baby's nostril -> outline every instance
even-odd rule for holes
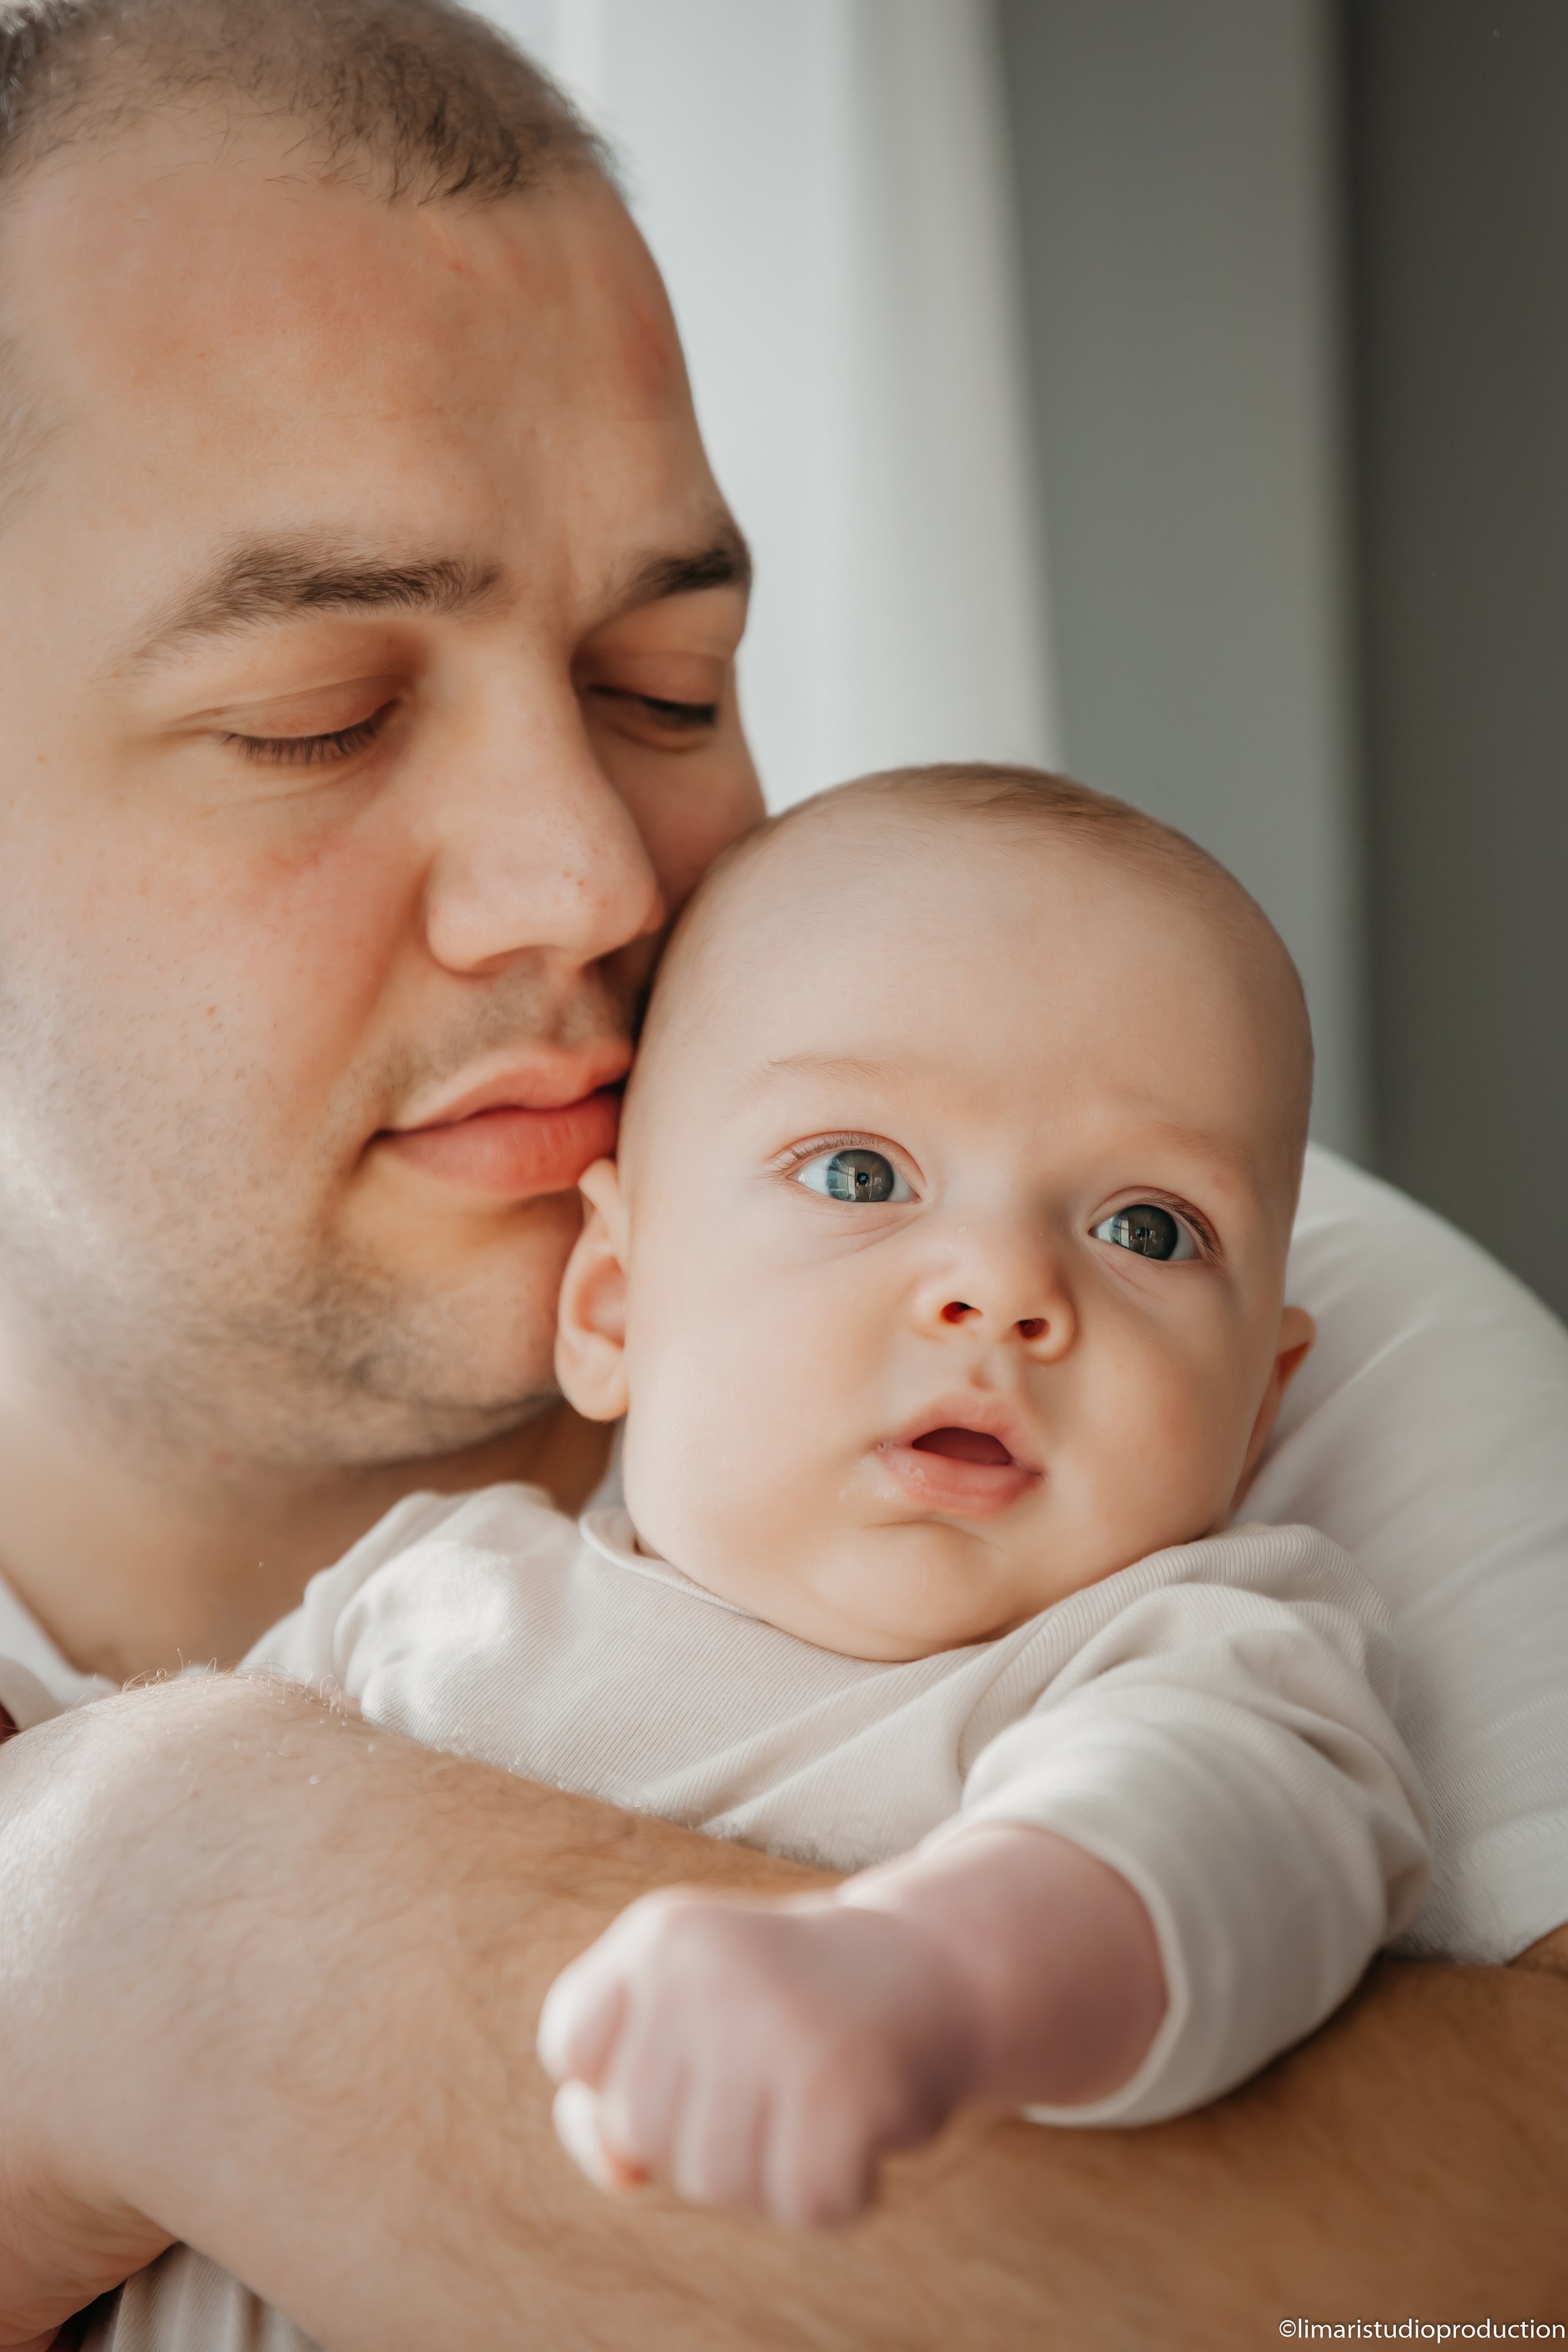
[[[942,1310],[942,1319],[950,1324],[956,1324],[961,1322],[974,1310],[964,1302],[951,1301]]]
[[[1016,1327],[1025,1340],[1032,1340],[1039,1337],[1046,1328],[1045,1318],[1037,1317],[1020,1319]]]

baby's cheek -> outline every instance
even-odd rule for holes
[[[1122,1373],[1114,1410],[1100,1414],[1093,1444],[1099,1461],[1096,1483],[1116,1527],[1119,1546],[1129,1560],[1205,1534],[1226,1515],[1246,1448],[1233,1384],[1189,1360],[1154,1354]]]
[[[690,1295],[651,1344],[629,1353],[630,1395],[625,1460],[626,1503],[643,1541],[698,1580],[741,1598],[731,1582],[748,1562],[760,1571],[798,1536],[798,1522],[811,1483],[813,1392],[761,1324],[747,1334],[745,1315],[703,1313],[700,1297]]]

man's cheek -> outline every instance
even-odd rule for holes
[[[188,1072],[223,1090],[231,1076],[241,1079],[252,1099],[258,1132],[274,1121],[292,1134],[296,1148],[311,1136],[327,1104],[351,1082],[375,1022],[399,943],[392,898],[406,901],[407,891],[394,893],[371,859],[359,864],[342,855],[295,871],[275,860],[256,861],[237,855],[213,858],[167,894],[153,929],[156,943],[142,963],[145,983],[156,993],[171,1034],[185,1040]]]

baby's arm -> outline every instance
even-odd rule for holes
[[[1177,1549],[1075,1599],[1074,1651],[1026,1716],[990,1741],[968,1772],[960,1820],[914,1854],[803,1906],[737,1911],[677,1895],[644,1901],[559,1981],[542,2019],[541,2054],[564,2084],[559,2126],[575,2154],[606,2181],[664,2167],[688,2194],[803,2218],[846,2217],[866,2201],[879,2153],[926,2138],[963,2103],[1016,2104],[1051,2123],[1146,2123],[1213,2100],[1310,2032],[1350,1992],[1373,1951],[1414,1917],[1426,1874],[1422,1799],[1390,1715],[1392,1655],[1383,1606],[1342,1553],[1310,1530],[1263,1528]]]
[[[849,1880],[832,1894],[780,1902],[728,1900],[678,1889],[644,1897],[554,1983],[541,2020],[540,2054],[558,2081],[557,2129],[588,2172],[608,2187],[659,2171],[687,2198],[803,2224],[847,2221],[870,2200],[879,2158],[930,2139],[960,2106],[1071,2105],[1109,2096],[1134,2074],[1152,2042],[1167,2003],[1159,1945],[1143,1903],[1117,1871],[1049,1829],[995,1822]]]

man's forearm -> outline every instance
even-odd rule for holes
[[[558,1968],[641,1891],[679,1877],[792,1888],[812,1874],[416,1746],[269,1682],[220,1678],[137,1692],[65,1717],[0,1747],[0,2346],[26,2339],[178,2239],[197,2245],[334,2347],[489,2343],[490,2320],[524,2298],[549,2247],[552,2186],[574,2187],[549,2128],[547,2087],[531,2047],[542,1996]],[[585,2197],[578,2224],[615,2241],[617,2220]]]
[[[1116,2135],[971,2125],[896,2170],[885,2209],[849,2232],[812,2241],[649,2199],[617,2205],[585,2187],[554,2145],[531,2041],[540,2002],[558,1967],[638,1892],[678,1877],[781,1888],[805,1876],[753,1854],[416,1748],[268,1687],[211,1684],[140,1694],[15,1743],[0,1756],[0,1916],[11,1992],[32,2023],[5,2053],[5,2212],[43,2242],[142,2259],[171,2233],[197,2242],[340,2352],[492,2346],[513,2331],[544,2346],[1016,2346],[1019,2342],[1257,2344],[1283,2315],[1479,2315],[1505,2293],[1521,2315],[1568,2301],[1558,2248],[1568,2163],[1568,1983],[1531,1972],[1386,1966],[1322,2035],[1217,2109],[1158,2129]]]

